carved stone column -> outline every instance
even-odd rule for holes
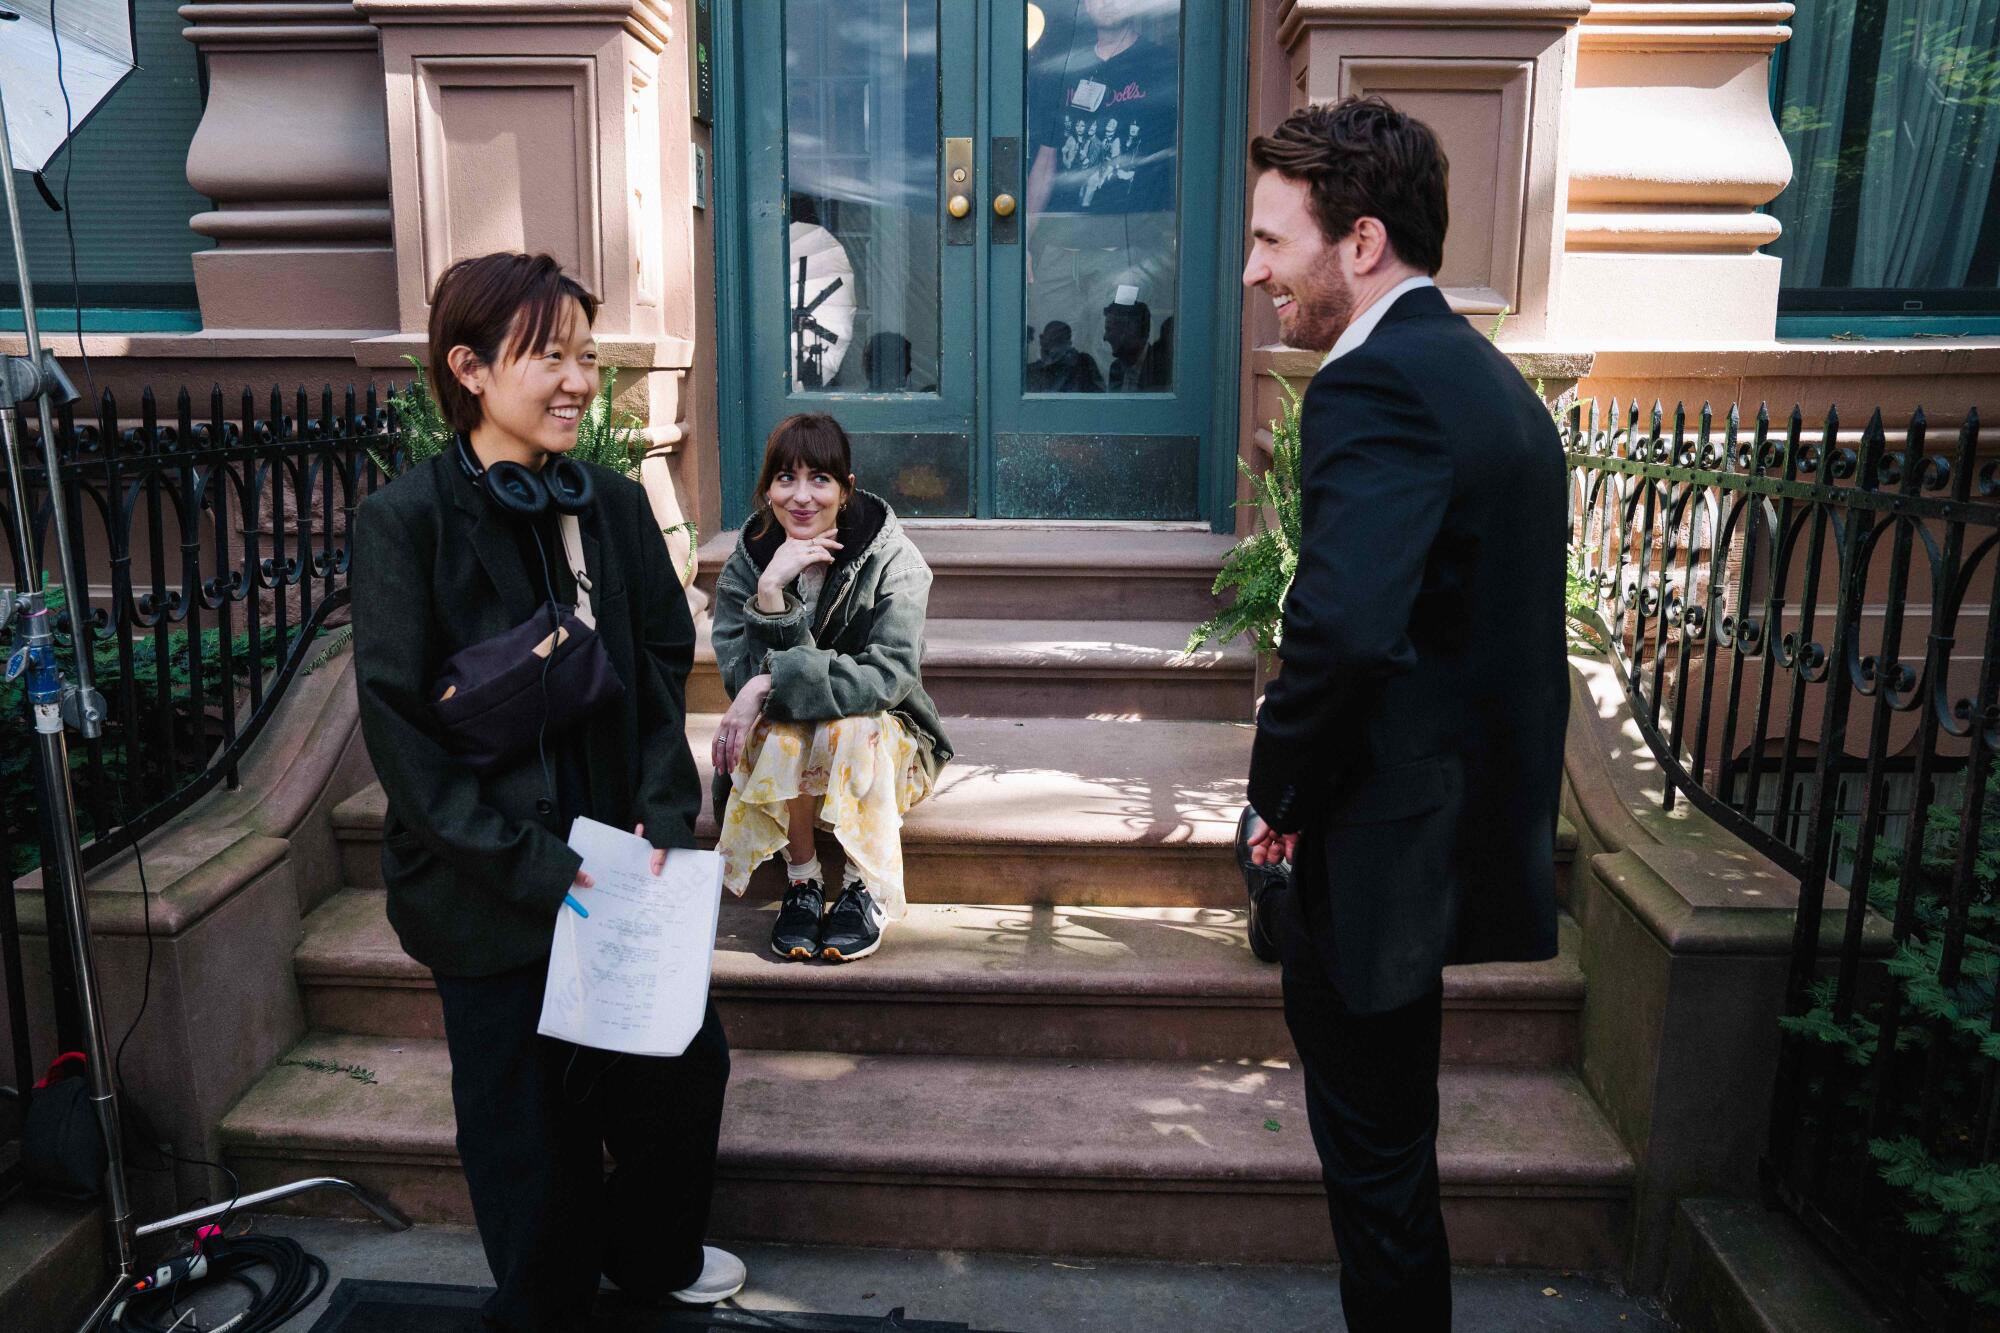
[[[1549,334],[1562,273],[1564,93],[1571,76],[1571,32],[1590,7],[1589,0],[1289,0],[1281,11],[1279,41],[1291,55],[1295,85],[1312,103],[1376,92],[1428,123],[1439,135],[1451,163],[1449,198],[1451,223],[1439,282],[1457,310],[1489,323],[1505,312],[1504,340],[1542,339]]]
[[[1556,325],[1559,333],[1601,346],[1762,341],[1774,338],[1780,260],[1757,252],[1780,234],[1777,221],[1756,211],[1782,191],[1791,176],[1791,160],[1769,109],[1769,59],[1788,35],[1792,4],[1757,0],[1599,0],[1580,28],[1576,86],[1569,105],[1569,214],[1566,222],[1565,284]]]
[[[603,364],[620,369],[618,407],[642,419],[651,451],[642,474],[662,528],[680,523],[681,384],[695,353],[687,51],[668,0],[356,0],[355,6],[381,33],[380,97],[385,90],[395,245],[398,335],[356,346],[363,364],[386,364],[422,352],[431,289],[455,260],[503,249],[550,252],[600,300],[596,330]],[[685,539],[675,546],[676,561],[685,561]]]
[[[285,332],[392,329],[396,318],[387,150],[376,34],[348,0],[194,0],[178,11],[190,24],[184,34],[205,56],[210,82],[207,106],[188,153],[189,182],[217,206],[194,217],[189,225],[218,245],[193,257],[196,287],[206,329]]]

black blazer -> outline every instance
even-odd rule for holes
[[[1302,414],[1303,544],[1285,608],[1280,670],[1260,709],[1250,777],[1251,803],[1275,830],[1300,833],[1294,890],[1280,926],[1312,950],[1355,1012],[1380,1012],[1421,998],[1446,964],[1555,956],[1554,838],[1568,701],[1565,631],[1565,461],[1549,411],[1512,365],[1431,287],[1401,296],[1362,346],[1318,371],[1305,394]]]
[[[554,817],[536,813],[546,784],[535,752],[480,776],[446,751],[429,707],[431,686],[449,655],[517,625],[546,603],[523,567],[515,531],[448,453],[419,465],[361,503],[356,516],[352,579],[356,671],[363,736],[389,802],[382,863],[388,894],[388,916],[409,956],[445,974],[479,977],[544,959],[555,918],[580,862]],[[608,470],[592,467],[596,501],[579,523],[598,632],[625,693],[622,702],[596,713],[584,728],[588,815],[623,829],[643,821],[647,840],[659,848],[690,848],[700,803],[699,777],[685,738],[685,681],[693,659],[694,629],[681,587],[641,486]]]

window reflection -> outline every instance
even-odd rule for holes
[[[790,196],[786,279],[789,377],[793,392],[936,392],[938,380],[937,0],[789,0],[785,12],[786,74],[786,167]]]
[[[1029,323],[1026,386],[1031,393],[1159,392],[1171,389],[1173,332],[1177,305],[1176,176],[1179,94],[1179,0],[1039,0],[1029,7],[1026,309]]]
[[[1856,0],[1799,0],[1784,53],[1776,101],[1780,127],[1795,167],[1791,184],[1767,208],[1784,230],[1766,252],[1783,258],[1781,310],[2000,309],[2000,137],[2000,58],[2000,0],[1935,5],[1913,0],[1857,6]]]

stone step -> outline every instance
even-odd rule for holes
[[[1245,892],[1230,851],[1243,799],[1252,729],[1232,723],[971,718],[950,720],[946,728],[959,754],[941,775],[933,796],[910,811],[903,830],[907,895],[915,902],[1014,904],[1028,903],[1234,908]],[[380,888],[379,844],[386,803],[379,785],[371,785],[336,809],[334,819],[348,885]],[[708,756],[717,716],[693,715],[688,722],[689,741],[709,798]],[[782,892],[782,875],[775,859],[753,880],[752,895],[766,898]],[[696,831],[703,845],[712,845],[716,827],[709,811]]]
[[[720,1239],[853,1244],[1229,1262],[1327,1262],[1334,1257],[1299,1075],[1283,1061],[1078,1061],[757,1051],[734,1051],[712,1232]],[[1633,1161],[1580,1082],[1566,1071],[1451,1067],[1443,1073],[1440,1166],[1455,1262],[1474,1265],[1524,1265],[1602,1271],[1618,1265],[1628,1225]],[[248,1191],[312,1172],[343,1176],[382,1193],[418,1222],[468,1222],[471,1218],[455,1150],[448,1062],[442,1042],[313,1033],[226,1115],[220,1131],[227,1159]],[[304,1198],[300,1207],[340,1209],[341,1200]],[[327,1064],[368,1070],[370,1081],[326,1069]]]
[[[1250,955],[1241,910],[914,904],[906,921],[890,928],[880,953],[849,966],[784,962],[767,949],[775,904],[725,899],[720,917],[711,988],[732,1041],[753,1048],[869,1054],[1168,1059],[1286,1058],[1293,1049],[1283,1019],[1278,969]],[[310,1027],[320,1031],[391,1037],[440,1038],[441,1016],[428,971],[403,954],[387,921],[380,890],[346,890],[308,917],[295,961]],[[1564,918],[1559,958],[1544,963],[1487,965],[1446,970],[1445,1062],[1573,1068],[1584,992],[1574,923]]]
[[[1190,629],[1214,614],[1219,607],[1210,587],[1235,537],[1192,530],[1152,530],[1140,527],[1094,529],[1062,525],[994,525],[943,528],[916,526],[907,529],[934,573],[929,607],[930,618],[1117,620],[1175,621]],[[700,547],[697,586],[712,600],[716,576],[739,540],[736,530],[713,536]]]
[[[1234,829],[1243,803],[1252,727],[1231,723],[1060,719],[963,718],[946,724],[957,753],[931,798],[910,810],[904,829],[906,891],[911,902],[1010,905],[1028,904],[1237,909],[1245,892],[1233,858]],[[386,800],[378,784],[370,784],[333,811],[346,885],[381,888],[380,843]],[[716,836],[707,763],[717,715],[697,714],[688,719],[688,739],[703,780],[704,811],[696,840],[709,847]],[[749,894],[758,901],[782,895],[782,876],[775,859],[754,876]],[[1557,847],[1559,889],[1565,881],[1576,844],[1574,829],[1559,820]],[[838,849],[823,835],[822,856],[839,865]]]
[[[924,686],[945,716],[1110,718],[1251,721],[1255,709],[1255,653],[1245,640],[1186,651],[1191,621],[1129,621],[934,619],[927,626],[923,667]],[[687,684],[690,712],[722,712],[728,705],[704,620],[699,631],[695,665]]]
[[[91,1312],[111,1271],[106,1257],[108,1228],[103,1204],[39,1198],[22,1189],[0,1196],[0,1329],[27,1331],[75,1328]],[[18,1158],[18,1143],[0,1145],[0,1156],[11,1167]]]

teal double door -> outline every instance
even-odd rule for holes
[[[731,523],[746,514],[766,433],[792,412],[830,411],[854,438],[858,479],[910,518],[1227,522],[1232,501],[1245,65],[1240,7],[1214,0],[744,0],[719,12],[718,267],[725,503]]]

